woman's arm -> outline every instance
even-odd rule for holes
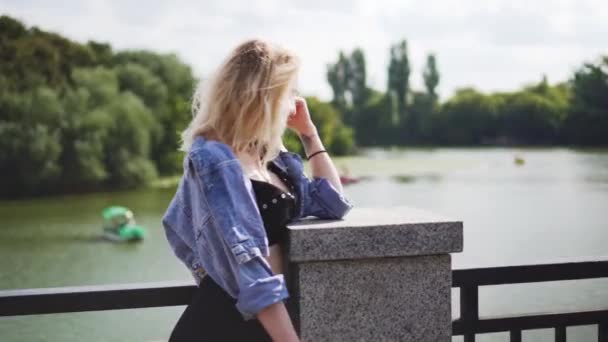
[[[287,311],[283,302],[278,302],[263,309],[257,314],[257,318],[274,341],[298,342],[299,340]]]
[[[274,275],[269,264],[265,258],[258,256],[240,266],[238,274],[241,285],[241,293],[237,307],[242,310],[256,312],[255,316],[260,322],[264,328],[274,341],[298,342],[299,340],[285,306],[283,301],[272,300],[272,296],[280,296],[282,291],[274,294],[272,290],[261,293],[260,291],[250,292],[247,289],[253,286],[251,284],[269,283],[275,287],[284,285],[283,281],[279,284],[273,284],[267,281],[269,275]],[[240,305],[242,303],[246,305],[246,309]],[[273,304],[268,305],[269,302]]]
[[[305,99],[301,97],[296,97],[296,113],[289,118],[288,122],[288,126],[296,132],[300,138],[307,156],[318,151],[325,149],[319,135],[316,127],[312,121],[307,106]],[[328,153],[318,153],[308,161],[311,167],[312,177],[326,178],[339,193],[343,193],[343,189],[338,172],[333,163]]]
[[[321,152],[310,158],[309,163],[313,177],[321,177],[327,179],[338,192],[343,193],[343,189],[338,172],[333,163],[328,153]],[[306,154],[308,156],[318,151],[325,150],[322,142],[318,134],[315,126],[313,125],[310,131],[298,133]]]

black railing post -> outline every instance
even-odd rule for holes
[[[510,333],[510,342],[521,342],[522,340],[522,331],[520,330],[511,330]]]
[[[608,340],[608,323],[606,322],[602,322],[598,324],[598,342],[607,342]]]
[[[555,342],[566,342],[567,338],[567,330],[565,326],[560,326],[555,328]]]
[[[475,333],[474,333],[479,317],[478,294],[478,286],[467,286],[460,287],[460,318],[465,328],[469,333],[464,334],[464,342],[475,342]]]

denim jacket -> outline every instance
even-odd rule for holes
[[[174,196],[161,220],[168,241],[175,254],[191,272],[198,284],[206,273],[232,297],[236,299],[236,307],[245,320],[250,320],[263,308],[289,297],[283,275],[273,273],[265,257],[269,255],[268,241],[251,182],[245,175],[238,160],[227,145],[219,141],[209,140],[199,136],[194,141],[191,148],[184,158],[184,172]],[[314,216],[324,219],[340,219],[354,206],[324,178],[315,177],[311,180],[304,174],[302,160],[298,154],[283,151],[272,162],[288,173],[290,180],[295,186],[299,210],[294,220],[308,216]]]

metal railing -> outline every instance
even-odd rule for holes
[[[555,329],[555,342],[566,342],[566,328],[571,326],[588,325],[598,325],[598,342],[608,342],[608,305],[605,310],[559,313],[537,314],[532,315],[485,318],[479,318],[479,286],[532,283],[600,278],[608,277],[608,260],[590,261],[514,266],[453,270],[453,287],[460,288],[460,317],[453,321],[453,336],[464,335],[464,342],[475,342],[475,334],[498,332],[509,332],[511,342],[521,341],[522,331],[534,329],[551,328]]]
[[[125,284],[52,288],[40,289],[8,290],[0,291],[0,316],[13,316],[62,313],[92,311],[129,309],[185,305],[189,303],[196,288],[191,282],[163,282],[161,283]]]
[[[608,342],[608,307],[604,310],[490,318],[479,318],[479,298],[478,294],[480,286],[528,283],[599,278],[608,277],[608,260],[573,262],[533,265],[484,268],[453,270],[452,286],[460,289],[460,317],[452,322],[453,336],[464,335],[464,342],[474,342],[476,334],[499,332],[510,332],[510,341],[521,341],[522,330],[549,328],[555,329],[555,341],[561,342],[566,341],[566,328],[571,326],[586,325],[598,325],[598,342]],[[190,283],[182,282],[89,286],[40,289],[10,290],[0,291],[0,316],[12,316],[92,311],[143,308],[184,305],[189,303],[196,287]]]

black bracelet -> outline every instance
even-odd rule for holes
[[[308,156],[307,155],[307,160],[311,160],[309,159],[320,153],[324,153],[323,152],[327,153],[327,151],[325,150],[320,150],[316,152],[315,152]]]

